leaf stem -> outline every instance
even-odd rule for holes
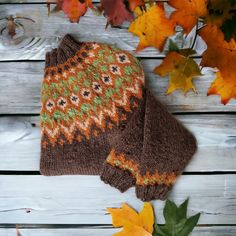
[[[195,45],[197,40],[198,32],[199,28],[198,27],[198,22],[196,25],[196,29],[195,34],[192,45],[191,44],[191,49],[193,49]]]

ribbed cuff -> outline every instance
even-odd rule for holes
[[[168,194],[172,187],[172,185],[168,186],[163,184],[161,185],[148,185],[146,186],[136,185],[135,188],[137,198],[141,199],[143,201],[149,201],[157,199],[161,200],[165,200],[166,199]]]
[[[102,172],[100,176],[101,180],[103,180],[105,183],[110,185],[116,188],[121,192],[125,192],[127,190],[131,187],[135,185],[135,179],[131,174],[129,171],[123,170],[117,167],[113,167],[112,165],[106,163],[103,168]]]

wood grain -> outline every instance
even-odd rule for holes
[[[2,62],[0,65],[0,114],[39,114],[40,106],[40,89],[43,76],[44,62]],[[190,92],[185,95],[181,92],[177,91],[166,97],[165,92],[168,86],[168,77],[161,78],[153,73],[154,68],[161,63],[161,60],[156,59],[143,59],[142,61],[145,71],[147,83],[159,100],[168,106],[170,112],[224,112],[226,111],[231,112],[236,111],[236,100],[232,100],[225,106],[220,103],[220,96],[206,96],[207,90],[214,78],[212,74],[208,71],[203,77],[194,79],[194,82],[199,93]]]
[[[78,236],[76,235],[83,236],[110,236],[116,232],[120,231],[121,229],[106,228],[96,227],[86,227],[82,228],[78,228],[60,229],[51,229],[47,228],[37,229],[20,229],[21,236],[74,236]],[[236,235],[236,227],[232,226],[214,226],[210,227],[196,227],[192,233],[191,236],[234,236]],[[8,236],[12,236],[16,234],[16,229],[11,229],[8,228],[4,229],[0,229],[0,235]]]
[[[26,223],[31,224],[111,224],[111,217],[104,211],[108,207],[120,207],[123,202],[126,202],[139,211],[144,203],[137,199],[133,187],[124,193],[120,193],[118,190],[103,183],[98,176],[64,176],[50,177],[30,175],[0,175],[0,198],[2,199],[0,205],[0,224],[8,223],[13,224],[17,223],[22,224]],[[234,175],[211,175],[206,177],[205,175],[185,175],[180,177],[177,181],[169,197],[179,204],[187,197],[191,195],[189,206],[189,215],[201,212],[201,216],[199,224],[235,224],[236,220],[236,179]],[[158,212],[158,222],[163,224],[163,218],[161,214],[164,203],[163,201],[153,201],[155,211]]]
[[[188,128],[193,132],[197,139],[198,143],[198,151],[186,169],[187,172],[196,171],[236,171],[236,136],[235,132],[236,128],[236,115],[201,115],[176,115],[176,117]],[[0,120],[0,170],[16,170],[39,171],[40,145],[39,117],[32,117],[24,116],[22,117],[1,117]]]
[[[10,15],[28,17],[33,19],[35,23],[25,20],[16,20],[19,25],[18,29],[21,35],[16,39],[11,41],[0,36],[0,171],[38,171],[40,154],[39,112],[40,86],[43,74],[45,52],[57,46],[60,40],[66,33],[70,33],[81,41],[96,41],[114,44],[121,48],[134,53],[137,44],[138,38],[127,32],[127,22],[120,28],[109,28],[105,31],[106,19],[102,16],[96,16],[90,11],[82,18],[79,24],[71,24],[63,13],[47,15],[47,9],[46,0],[1,0],[0,13],[0,18]],[[215,175],[207,172],[220,171],[236,171],[236,114],[218,114],[222,112],[236,112],[236,101],[232,100],[227,106],[220,105],[220,98],[216,96],[206,97],[207,90],[214,78],[211,72],[206,71],[205,76],[194,79],[199,94],[189,93],[185,96],[178,91],[169,96],[165,96],[165,91],[168,85],[168,79],[158,77],[152,73],[153,68],[159,64],[164,55],[153,48],[149,48],[135,55],[143,58],[142,62],[144,67],[148,83],[157,96],[168,108],[171,112],[186,113],[193,112],[197,114],[184,114],[175,116],[196,135],[199,145],[198,151],[186,169],[189,175],[184,175],[180,177],[170,197],[179,203],[190,195],[190,214],[201,212],[200,224],[236,224],[236,179],[234,174]],[[51,236],[84,235],[108,236],[116,231],[111,228],[96,227],[76,228],[43,228],[41,224],[75,224],[79,225],[88,224],[111,224],[111,217],[105,214],[105,208],[109,206],[118,207],[123,202],[127,202],[139,211],[143,203],[136,199],[133,188],[123,194],[112,188],[103,184],[97,176],[75,176],[47,177],[35,175],[11,175],[0,175],[0,225],[20,223],[25,224],[36,224],[34,229],[21,229],[22,236],[40,235]],[[192,236],[231,236],[236,235],[236,226],[212,226],[210,227],[197,227]],[[205,49],[205,45],[199,37],[195,46],[198,58]],[[159,216],[163,206],[163,201],[154,201],[155,208],[158,213],[158,221],[163,223],[163,218]],[[15,229],[7,228],[0,228],[0,235],[15,235]],[[185,41],[185,46],[190,45],[195,30]],[[191,171],[198,172],[204,172],[203,175],[190,175]],[[217,114],[201,115],[202,112],[217,112]],[[0,29],[5,28],[5,22],[0,20]],[[17,114],[25,114],[25,116],[10,116]]]
[[[0,12],[0,18],[5,17],[10,15],[27,17],[35,21],[35,24],[28,20],[20,19],[16,20],[19,24],[19,36],[9,44],[10,38],[4,41],[4,37],[1,37],[2,44],[0,47],[0,56],[1,60],[40,60],[44,59],[45,52],[51,48],[57,45],[61,37],[68,33],[73,34],[79,41],[94,41],[114,44],[123,49],[134,52],[139,40],[138,38],[127,31],[128,24],[127,23],[120,27],[113,28],[109,27],[105,30],[106,22],[105,16],[95,16],[89,9],[84,17],[82,17],[79,23],[70,23],[63,13],[61,12],[54,14],[52,13],[48,18],[48,10],[46,4],[25,4],[19,5],[11,4],[1,5]],[[148,48],[135,55],[145,57],[162,57],[165,55],[152,48]],[[194,30],[183,42],[185,47],[187,46],[191,46],[196,31]],[[199,55],[203,51],[204,45],[199,37],[195,45]],[[4,28],[4,21],[0,21],[0,28]],[[180,34],[178,33],[175,37],[179,38]]]

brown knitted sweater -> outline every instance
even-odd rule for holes
[[[56,175],[77,174],[100,175],[102,180],[123,192],[132,186],[136,186],[136,195],[143,200],[164,199],[175,181],[177,176],[181,174],[196,149],[196,141],[192,134],[173,117],[160,102],[158,102],[144,86],[144,73],[139,61],[129,53],[110,45],[91,42],[77,42],[67,34],[62,40],[58,48],[46,53],[46,64],[41,93],[42,108],[41,113],[41,149],[40,172],[44,175]]]

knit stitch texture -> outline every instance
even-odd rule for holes
[[[41,95],[42,108],[40,113],[41,121],[41,149],[40,170],[41,174],[49,176],[75,174],[100,175],[102,180],[123,192],[135,185],[137,197],[143,200],[165,199],[177,176],[181,174],[196,150],[196,141],[193,135],[174,118],[160,102],[156,100],[144,84],[144,73],[139,60],[129,53],[111,45],[92,42],[77,42],[67,34],[62,40],[59,46],[46,54],[46,63],[44,77],[42,84]]]

